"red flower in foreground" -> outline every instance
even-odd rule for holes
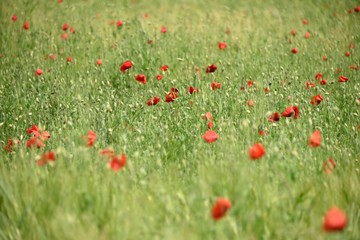
[[[102,63],[102,59],[97,59],[96,61],[96,65],[101,66],[103,62]]]
[[[51,162],[55,161],[55,152],[53,151],[48,151],[50,152],[45,152],[42,156],[37,162],[37,166],[41,166],[45,165],[48,161],[53,161]]]
[[[265,149],[261,143],[257,143],[253,145],[252,145],[249,150],[249,156],[252,160],[256,160],[262,157],[266,153]]]
[[[191,94],[200,92],[199,91],[199,89],[197,88],[192,87],[194,86],[190,86],[188,89],[188,92]]]
[[[167,71],[169,67],[168,68],[168,64],[167,66],[166,64],[162,66],[158,69],[162,71]]]
[[[159,73],[156,77],[156,78],[159,82],[161,80],[163,76],[160,74]]]
[[[121,73],[122,72],[125,72],[126,70],[131,68],[132,66],[132,62],[130,61],[126,61],[124,62],[123,62],[120,68]]]
[[[112,170],[116,172],[118,171],[126,165],[126,156],[127,155],[123,154],[119,157],[115,157],[115,155],[109,163],[109,166]]]
[[[227,211],[231,208],[231,203],[228,199],[224,198],[218,198],[213,206],[211,211],[211,215],[214,220],[219,220],[226,215]]]
[[[212,73],[216,71],[217,70],[217,66],[213,64],[209,65],[206,69],[206,73]]]
[[[64,23],[62,27],[63,32],[64,31],[67,31],[68,27],[69,29],[69,24],[68,23]]]
[[[162,26],[160,32],[162,33],[166,33],[167,32],[167,28],[164,26]]]
[[[86,146],[90,147],[93,146],[96,140],[96,133],[91,130],[89,130],[88,133],[87,142]]]
[[[155,105],[160,102],[160,98],[156,96],[151,99],[147,101],[147,104],[148,106]]]
[[[296,54],[298,51],[298,49],[296,48],[294,48],[290,51],[294,54]]]
[[[165,103],[166,102],[173,102],[177,97],[178,99],[178,89],[174,88],[171,88],[170,92],[166,95]]]
[[[221,50],[223,50],[227,48],[227,44],[225,42],[221,42],[218,44],[218,48]]]
[[[123,22],[120,20],[118,20],[116,24],[117,28],[119,28],[123,26]]]
[[[339,77],[339,82],[346,82],[350,79],[342,75]]]
[[[11,20],[14,22],[16,22],[17,18],[17,15],[13,14],[15,15],[12,15]]]
[[[38,76],[42,75],[43,71],[43,70],[38,68],[37,70],[36,68],[35,75]]]
[[[211,85],[212,90],[220,89],[221,85],[220,83],[216,82],[212,82]]]
[[[355,12],[360,12],[360,6],[356,6],[354,9]]]
[[[297,119],[299,115],[299,110],[297,106],[290,106],[286,108],[282,114],[283,117],[289,117],[293,116],[294,119]]]
[[[332,159],[334,158],[329,158],[328,160],[323,163],[323,169],[325,173],[329,174],[333,173],[332,172],[336,166],[336,164],[334,160]]]
[[[142,74],[138,74],[135,78],[135,80],[143,84],[146,84],[147,83],[146,76]]]
[[[23,25],[23,28],[26,30],[30,29],[29,28],[29,22],[27,21],[25,21]]]
[[[271,122],[276,122],[280,120],[280,113],[278,112],[276,112],[274,113],[268,117],[268,121]]]
[[[313,147],[317,147],[321,145],[321,132],[319,130],[315,130],[312,134],[309,140],[309,146]]]
[[[344,212],[340,209],[336,207],[333,207],[329,209],[325,215],[323,222],[323,229],[328,232],[339,231],[343,230],[346,227],[347,223],[347,218]]]
[[[203,138],[206,142],[210,143],[215,142],[218,138],[219,137],[217,133],[216,132],[212,130],[208,130],[203,136]]]
[[[323,99],[323,97],[319,94],[317,95],[316,95],[312,97],[310,102],[312,105],[316,105],[316,106],[320,104]]]

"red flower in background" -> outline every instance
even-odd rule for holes
[[[360,12],[360,6],[356,6],[354,9],[355,12]]]
[[[45,145],[41,139],[34,136],[30,138],[26,143],[26,147],[30,148],[33,147],[41,148],[45,146]]]
[[[312,88],[315,87],[315,83],[313,82],[306,81],[305,83],[306,87],[306,89]]]
[[[68,23],[64,23],[62,27],[62,28],[63,31],[67,31],[69,27],[69,24]]]
[[[166,95],[165,103],[166,102],[173,102],[177,97],[178,99],[178,89],[176,88],[171,88],[170,92]]]
[[[342,75],[339,77],[339,82],[346,82],[350,79]]]
[[[161,33],[166,33],[168,31],[166,27],[164,26],[162,26],[160,30]]]
[[[323,224],[323,229],[328,232],[340,231],[344,229],[346,227],[347,223],[347,218],[344,212],[340,209],[336,207],[331,207],[326,213],[324,217]]]
[[[71,33],[73,34],[77,33],[76,32],[75,28],[71,27],[70,30]]]
[[[221,42],[218,44],[218,48],[221,50],[223,50],[227,48],[227,44],[225,42]]]
[[[248,88],[249,87],[253,87],[254,81],[252,80],[248,80],[247,83]]]
[[[199,91],[199,89],[197,88],[192,87],[194,86],[190,86],[188,89],[188,93],[193,94],[194,93],[198,93]]]
[[[38,68],[37,70],[36,68],[35,75],[38,76],[42,75],[43,71],[43,70]]]
[[[167,71],[169,67],[168,68],[168,64],[167,66],[166,64],[162,66],[158,69],[162,71]]]
[[[73,59],[71,56],[68,56],[66,60],[68,63],[72,63]]]
[[[320,85],[326,85],[327,84],[327,80],[323,79],[320,81]]]
[[[265,94],[268,94],[270,92],[270,88],[269,87],[265,87],[264,90]]]
[[[336,166],[336,164],[334,160],[332,159],[334,158],[329,158],[328,160],[323,163],[323,169],[325,173],[329,174],[333,173],[332,172]]]
[[[123,62],[120,68],[121,73],[122,72],[125,72],[126,70],[131,68],[132,66],[132,62],[130,61],[126,61],[124,62]]]
[[[119,157],[116,157],[114,156],[109,163],[109,166],[112,170],[116,172],[118,171],[126,165],[126,156],[127,155],[123,154]]]
[[[213,64],[209,65],[206,69],[206,73],[212,73],[216,71],[217,70],[217,66]]]
[[[256,106],[255,105],[254,101],[251,99],[250,98],[247,102],[247,106],[252,107]]]
[[[302,22],[304,25],[308,24],[308,20],[307,19],[303,19]]]
[[[322,79],[323,75],[321,72],[319,72],[315,74],[315,79],[319,81]]]
[[[29,22],[27,21],[25,21],[23,25],[23,28],[26,30],[30,29],[29,28]]]
[[[100,154],[103,156],[111,158],[114,157],[114,150],[112,149],[106,148],[102,150]]]
[[[317,147],[321,145],[321,132],[319,130],[315,130],[312,134],[309,140],[309,146],[313,147]]]
[[[252,145],[249,150],[249,156],[252,160],[256,160],[260,158],[265,155],[266,152],[265,149],[261,143],[257,143],[253,145]]]
[[[309,37],[310,39],[311,34],[308,32],[306,32],[304,36],[304,37],[308,39]]]
[[[323,97],[319,94],[317,95],[316,95],[312,97],[310,102],[312,105],[316,105],[316,106],[320,104],[323,99]]]
[[[346,51],[344,55],[347,57],[348,57],[352,54],[348,51]]]
[[[97,59],[96,61],[96,65],[101,66],[103,62],[102,63],[102,59]]]
[[[156,96],[151,99],[147,101],[147,104],[148,106],[155,105],[160,102],[160,98]]]
[[[159,82],[161,80],[163,76],[160,74],[159,73],[156,77],[156,78]]]
[[[14,149],[15,144],[19,144],[20,142],[19,140],[15,141],[12,139],[8,139],[8,140],[7,144],[3,147],[6,152],[10,152],[9,153],[13,151]]]
[[[212,116],[211,112],[208,112],[202,115],[203,120],[204,119],[209,120],[207,121],[212,121],[213,120],[213,116]]]
[[[227,212],[231,207],[231,202],[226,198],[218,198],[212,208],[211,213],[212,218],[216,221],[219,220],[225,216]]]
[[[297,34],[297,30],[296,29],[292,29],[290,33],[292,36],[296,36]]]
[[[33,136],[27,141],[26,146],[30,148],[30,147],[34,147],[41,148],[45,146],[44,142],[48,140],[50,137],[50,135],[48,131],[45,131],[41,132],[37,126],[33,124],[26,132],[28,134],[33,134]]]
[[[293,116],[294,119],[297,119],[299,115],[299,110],[297,106],[290,106],[286,108],[282,114],[283,117],[289,117]]]
[[[211,130],[208,130],[208,132],[207,130],[203,136],[203,139],[208,143],[212,143],[216,141],[217,140],[219,136],[218,135],[215,131]]]
[[[37,162],[37,166],[42,166],[46,164],[47,162],[52,161],[52,162],[55,161],[55,152],[53,151],[48,151],[50,152],[45,152],[42,156]]]
[[[207,125],[208,127],[208,129],[212,129],[213,125],[213,122],[211,121],[209,121]]]
[[[350,64],[350,69],[352,69],[356,71],[358,71],[358,66],[354,64],[352,64],[351,66]]]
[[[323,55],[322,58],[323,61],[327,61],[328,59],[327,55]]]
[[[117,28],[119,28],[123,26],[123,22],[120,20],[118,20],[116,24]]]
[[[89,129],[87,138],[87,142],[86,146],[90,147],[93,146],[96,140],[96,133],[94,131],[90,130]]]
[[[11,20],[14,22],[16,22],[17,18],[17,15],[13,14],[15,15],[12,15]]]
[[[146,84],[147,82],[146,76],[142,74],[138,74],[135,78],[135,80],[143,84]]]
[[[276,122],[280,120],[280,113],[278,112],[276,112],[274,113],[268,117],[268,121],[271,122]]]
[[[296,54],[298,51],[298,49],[296,48],[294,48],[290,51],[294,54]]]
[[[220,83],[216,82],[212,82],[211,85],[212,90],[220,89],[221,85]]]

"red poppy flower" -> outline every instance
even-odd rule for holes
[[[321,86],[322,85],[326,85],[327,84],[327,80],[323,79],[320,81]]]
[[[212,129],[213,125],[213,122],[211,121],[209,121],[207,125],[208,127],[208,129]]]
[[[293,116],[294,119],[297,119],[299,115],[299,110],[297,106],[290,106],[286,108],[282,114],[283,117],[289,117]]]
[[[251,99],[250,98],[247,102],[247,106],[252,107],[256,106],[255,105],[254,101]]]
[[[171,88],[170,92],[166,95],[165,103],[166,102],[173,102],[177,97],[178,99],[178,89],[174,88]]]
[[[89,130],[88,133],[87,142],[86,146],[90,147],[93,146],[96,140],[96,133],[91,130]]]
[[[213,116],[212,116],[211,112],[208,112],[202,115],[203,120],[204,119],[209,120],[207,121],[212,121],[213,120]]]
[[[323,97],[319,94],[317,95],[316,95],[312,97],[310,102],[312,105],[316,105],[316,106],[320,104],[323,99]]]
[[[348,57],[352,54],[348,51],[346,51],[345,54],[346,57]]]
[[[309,140],[309,146],[313,147],[317,147],[321,145],[321,132],[319,130],[315,130],[312,134]]]
[[[73,34],[77,33],[76,32],[75,28],[71,27],[70,30],[71,33]]]
[[[355,12],[360,12],[360,6],[356,6],[354,9]]]
[[[103,62],[102,63],[102,59],[97,59],[96,61],[96,65],[101,66]]]
[[[328,160],[323,163],[323,169],[325,173],[329,174],[333,173],[332,172],[336,166],[336,164],[334,160],[332,159],[334,158],[329,158]]]
[[[109,163],[109,166],[112,170],[116,172],[118,171],[126,165],[126,156],[127,155],[123,154],[119,157],[115,157],[115,155]]]
[[[209,65],[206,69],[206,73],[212,73],[216,71],[217,70],[217,66],[213,64]]]
[[[160,32],[162,33],[166,33],[167,32],[167,28],[164,26],[162,26]]]
[[[41,135],[41,138],[45,141],[47,141],[50,137],[50,135],[48,131],[44,131]]]
[[[227,48],[227,44],[225,42],[221,42],[218,44],[218,48],[221,50],[223,50]]]
[[[321,72],[319,72],[315,74],[315,79],[319,81],[322,79],[323,75]]]
[[[156,78],[159,82],[161,80],[163,76],[160,74],[159,73],[156,77]]]
[[[158,69],[162,71],[167,71],[169,67],[168,68],[168,64],[167,66],[166,64],[162,66]]]
[[[13,151],[14,141],[12,139],[8,139],[8,140],[7,144],[3,147],[6,152],[12,152]]]
[[[250,87],[252,87],[254,83],[254,81],[252,80],[248,80],[247,82],[247,86]]]
[[[218,135],[215,131],[211,130],[209,130],[203,135],[203,139],[208,143],[211,143],[216,141],[217,140],[219,136]]]
[[[67,40],[68,38],[68,34],[67,33],[63,33],[61,36],[62,39]]]
[[[29,134],[33,133],[34,135],[34,136],[38,137],[42,134],[39,133],[39,128],[34,124],[28,129],[27,129],[26,133]]]
[[[310,39],[311,34],[308,32],[306,32],[304,36],[304,37],[308,39],[309,37]]]
[[[55,60],[56,58],[56,54],[50,54],[49,57],[51,60]]]
[[[296,48],[294,48],[290,51],[294,54],[296,54],[298,51],[298,49]]]
[[[307,19],[303,19],[302,22],[304,25],[308,24],[308,20]]]
[[[306,89],[312,88],[315,87],[315,83],[313,82],[306,81],[305,83],[306,87]]]
[[[216,82],[212,82],[211,85],[212,90],[220,89],[221,85],[220,83]]]
[[[118,20],[116,24],[117,28],[119,28],[123,26],[123,22],[120,20]]]
[[[26,30],[30,29],[29,28],[29,22],[27,21],[25,21],[23,25],[23,28]]]
[[[41,166],[45,165],[48,161],[53,161],[51,162],[55,161],[55,152],[53,151],[48,151],[50,152],[45,152],[42,156],[37,162],[37,166]]]
[[[265,87],[264,90],[265,94],[269,93],[270,92],[270,88],[269,87]]]
[[[339,82],[346,82],[350,79],[342,75],[339,77]]]
[[[340,231],[344,229],[346,227],[347,223],[347,218],[345,213],[340,209],[336,207],[333,207],[329,209],[325,215],[323,222],[323,229],[328,232]]]
[[[103,156],[110,158],[114,157],[114,150],[112,149],[106,148],[102,150],[100,154]]]
[[[212,208],[211,213],[212,218],[216,221],[219,220],[225,216],[227,212],[231,207],[231,202],[226,198],[218,198]]]
[[[350,64],[350,69],[352,69],[356,71],[358,71],[358,66],[354,64],[352,64],[351,66]]]
[[[63,32],[64,31],[67,31],[68,27],[69,29],[69,24],[68,23],[64,23],[62,27]]]
[[[151,99],[147,101],[147,104],[148,106],[155,105],[160,102],[160,98],[156,96]]]
[[[197,88],[192,87],[194,86],[190,86],[188,89],[188,92],[191,94],[200,92],[199,91],[199,89]]]
[[[12,15],[11,20],[14,22],[16,22],[17,18],[17,15],[13,14],[15,15]]]
[[[120,68],[121,73],[122,72],[125,72],[126,70],[131,68],[132,66],[132,62],[130,61],[126,61],[124,62],[123,62]]]
[[[45,146],[45,145],[41,139],[37,137],[34,136],[32,137],[27,141],[26,146],[27,147],[29,148],[34,147],[41,148]]]
[[[276,122],[280,120],[280,113],[278,112],[276,112],[274,113],[268,117],[268,121],[271,122]]]
[[[263,137],[269,134],[269,132],[263,129],[260,129],[259,131],[259,135]]]
[[[327,61],[328,59],[327,55],[323,55],[322,58],[323,61]]]
[[[37,76],[43,75],[41,74],[43,73],[42,69],[38,69],[40,68],[36,69],[35,74]]]
[[[144,16],[145,19],[149,18],[149,14],[147,13],[145,13]]]
[[[68,63],[72,63],[73,59],[71,56],[68,56],[66,60]]]
[[[256,160],[260,158],[265,155],[266,152],[265,149],[261,143],[257,143],[253,145],[252,145],[249,150],[249,156],[252,160]]]
[[[296,29],[292,29],[290,33],[292,36],[296,36],[297,34],[297,30]]]
[[[135,80],[143,84],[146,84],[147,83],[146,76],[142,74],[138,74],[135,78]]]

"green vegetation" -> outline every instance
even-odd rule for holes
[[[360,98],[359,71],[353,69],[360,64],[360,12],[347,12],[357,6],[355,1],[296,1],[274,0],[267,1],[203,0],[164,1],[131,0],[118,2],[86,0],[57,2],[53,1],[3,0],[0,5],[0,146],[6,146],[8,139],[20,140],[11,152],[0,150],[0,239],[284,239],[360,239],[360,107],[356,100]],[[338,206],[346,213],[348,224],[342,232],[328,233],[322,229],[324,213],[332,206]],[[42,149],[25,147],[31,136],[25,132],[34,124],[51,134]],[[109,168],[109,159],[99,154],[103,148],[113,148],[116,155],[127,154],[127,165],[117,172]],[[210,215],[212,207],[218,197],[228,197],[232,205],[224,218],[215,222]],[[209,144],[201,137],[208,130],[207,121],[201,118],[207,112],[212,112],[214,128],[220,137],[216,142]],[[289,106],[299,106],[300,115],[297,119],[281,117],[280,121],[272,123],[267,118],[275,112],[281,113]],[[256,162],[249,159],[249,148],[258,141],[266,148],[266,154]],[[56,153],[56,160],[42,166],[37,166],[37,160],[50,149]],[[309,138],[315,129],[321,132],[321,146],[309,147]],[[337,165],[329,175],[324,172],[322,164],[331,157]],[[177,88],[179,97],[173,102],[165,103],[165,97],[172,87]],[[97,136],[94,146],[86,147],[88,130],[94,131]],[[122,63],[128,60],[133,62],[132,68],[123,72],[119,70]],[[141,84],[134,79],[137,74],[146,74],[148,84]],[[162,99],[157,105],[149,106],[145,103],[156,95]],[[319,105],[309,103],[311,98],[319,94],[324,98]],[[321,85],[314,75],[320,71],[327,85]],[[218,67],[214,73],[205,73],[206,68],[213,63]],[[69,23],[68,38],[64,40],[63,23]],[[210,86],[213,81],[220,82],[221,88],[213,91]],[[187,94],[189,85],[199,89],[199,93]],[[226,42],[227,48],[220,51],[218,47],[219,42]],[[338,82],[340,75],[350,78],[347,82]],[[306,89],[306,81],[315,83],[315,87]],[[169,67],[167,72],[158,69],[166,63]],[[22,29],[26,19],[29,23],[29,30]],[[36,77],[35,69],[42,69],[43,73]],[[261,129],[270,133],[265,136],[258,134]],[[118,20],[124,21],[122,27],[115,26]],[[253,107],[246,105],[250,98],[254,103]],[[164,25],[167,29],[166,34],[159,31]],[[289,34],[294,28],[297,32],[296,37]],[[254,82],[252,88],[246,84],[250,79]],[[17,21],[10,20],[13,14],[17,14]],[[163,74],[162,80],[155,80],[158,74]],[[294,46],[299,50],[296,54],[291,53]],[[97,59],[102,59],[102,65],[95,64]],[[310,38],[303,37],[307,31],[311,34]],[[263,91],[268,86],[269,94]]]

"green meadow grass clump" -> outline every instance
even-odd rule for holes
[[[355,11],[356,1],[286,1],[280,0],[256,1],[189,1],[140,0],[126,1],[5,1],[1,3],[0,65],[0,239],[360,239],[360,102],[360,81],[357,69],[360,63],[360,13]],[[338,223],[342,231],[328,232],[333,223],[324,223],[324,216],[334,205],[346,215],[346,225]],[[104,148],[115,153],[116,158],[100,155]],[[120,67],[126,61],[131,61],[131,68],[120,72]],[[156,105],[148,106],[147,102],[157,96],[161,100]],[[217,135],[204,136],[210,125]],[[271,122],[268,118],[276,112],[280,120]],[[217,68],[213,73],[205,73],[212,63]],[[202,119],[206,112],[211,112],[212,119]],[[220,89],[212,89],[212,82],[220,83]],[[141,76],[135,80],[138,73],[146,76],[146,84]],[[288,117],[282,116],[286,108],[290,112]],[[298,107],[299,115],[295,117],[294,106]],[[193,94],[187,93],[190,86],[195,89]],[[158,69],[168,64],[167,71]],[[36,147],[27,147],[31,140]],[[167,95],[174,99],[166,103]]]

